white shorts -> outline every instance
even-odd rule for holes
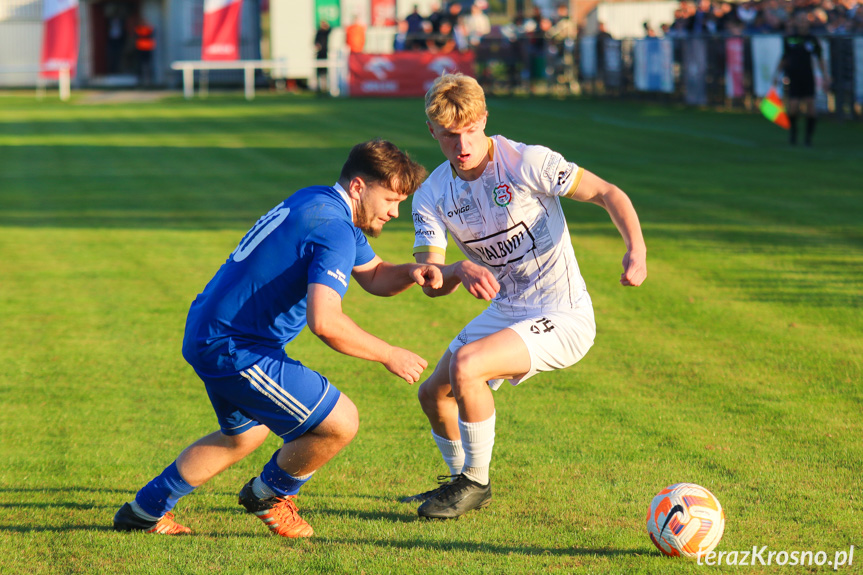
[[[593,344],[596,332],[594,313],[589,298],[585,298],[584,304],[573,310],[547,312],[523,319],[516,320],[491,306],[471,321],[449,345],[449,351],[454,353],[462,346],[507,328],[511,329],[519,335],[528,349],[531,361],[530,370],[522,377],[510,380],[511,385],[518,385],[538,373],[566,368],[574,364],[584,357]],[[489,386],[495,391],[502,383],[503,379],[489,380]]]

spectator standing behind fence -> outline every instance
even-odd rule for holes
[[[751,1],[738,4],[735,11],[738,18],[744,27],[752,26],[759,14],[759,10],[755,2]]]
[[[604,72],[606,68],[606,57],[605,59],[606,42],[613,39],[612,35],[608,32],[604,22],[598,22],[598,32],[596,38],[596,49],[597,71],[599,78],[604,81]]]
[[[791,145],[797,145],[797,125],[801,108],[805,108],[807,120],[804,144],[811,147],[816,122],[814,70],[812,60],[816,58],[823,76],[826,90],[829,83],[829,79],[818,39],[810,33],[808,15],[803,11],[796,15],[789,34],[783,40],[783,53],[776,74],[777,80],[784,75],[786,82],[786,107],[790,125],[789,137]]]
[[[329,23],[325,20],[321,20],[315,36],[315,41],[316,58],[319,60],[328,60],[328,47],[329,37],[331,30]],[[322,92],[326,88],[328,71],[327,67],[317,67],[316,71],[317,77],[317,90]]]
[[[108,72],[112,74],[121,73],[123,56],[127,38],[125,20],[118,15],[114,15],[108,20],[107,37],[107,50]],[[112,8],[116,9],[116,5]]]
[[[715,6],[714,13],[717,25],[717,32],[722,34],[739,35],[742,30],[742,25],[734,7],[730,2],[724,1],[719,3]]]
[[[463,16],[461,3],[457,1],[452,1],[449,5],[446,11],[445,20],[449,21],[452,27],[455,28],[457,24],[458,19]]]
[[[418,12],[418,5],[414,5],[413,10],[406,18],[405,21],[407,24],[407,32],[406,49],[411,50],[424,48],[425,27],[426,23],[424,18]]]
[[[532,20],[534,23],[529,35],[530,71],[531,80],[548,80],[549,76],[547,68],[547,53],[552,23],[550,19],[543,16],[541,12],[537,9],[534,13]]]
[[[468,38],[469,45],[475,47],[480,44],[480,39],[491,32],[491,27],[489,18],[483,9],[482,4],[476,2],[471,7],[470,13],[462,18]]]
[[[396,26],[397,30],[393,40],[393,48],[394,52],[401,52],[409,49],[409,24],[407,20],[398,20]]]
[[[148,86],[152,84],[153,80],[153,52],[155,49],[155,30],[146,20],[140,19],[134,29],[135,35],[135,46],[137,55],[139,80],[141,86]]]
[[[765,18],[765,22],[772,30],[777,31],[784,30],[790,21],[788,8],[790,7],[790,3],[784,1],[780,3],[779,0],[765,0],[763,4],[763,11]]]
[[[471,47],[469,42],[467,29],[465,23],[465,16],[459,16],[456,22],[453,26],[453,38],[454,36],[456,50],[460,52],[465,52]]]
[[[656,38],[657,34],[653,28],[648,21],[644,21],[643,24],[644,36],[647,38]]]
[[[426,20],[429,25],[425,30],[426,34],[436,35],[440,33],[441,22],[446,18],[447,14],[441,7],[440,3],[436,2],[431,4],[431,12]]]
[[[359,53],[363,52],[365,43],[366,29],[365,25],[360,21],[358,17],[354,17],[353,22],[345,29],[345,40],[347,45],[352,53]]]
[[[427,48],[430,52],[440,54],[447,54],[456,50],[456,43],[452,24],[447,20],[441,21],[438,33],[431,35],[427,41]]]
[[[572,79],[574,44],[577,33],[576,24],[569,18],[568,5],[560,4],[557,8],[549,34],[550,41],[549,50],[549,55],[552,60],[552,78],[562,84],[570,84]]]

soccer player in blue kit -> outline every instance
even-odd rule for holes
[[[176,522],[171,511],[178,500],[257,449],[272,430],[285,441],[257,477],[251,479],[239,492],[239,503],[262,520],[272,532],[288,538],[313,536],[313,528],[299,516],[294,498],[310,476],[353,440],[359,424],[356,406],[325,377],[290,357],[284,349],[306,325],[329,346],[344,354],[381,363],[391,372],[411,384],[418,381],[428,362],[411,351],[393,346],[362,330],[342,310],[341,303],[351,276],[368,292],[380,296],[395,295],[415,284],[441,287],[442,275],[434,265],[416,264],[394,265],[380,260],[364,236],[378,237],[385,223],[398,215],[398,205],[417,189],[427,172],[393,144],[382,140],[373,140],[353,146],[336,185],[302,188],[258,220],[189,308],[182,354],[204,382],[221,429],[199,439],[184,450],[175,461],[139,491],[133,501],[125,503],[114,516],[114,530],[169,534],[188,534],[192,530]]]

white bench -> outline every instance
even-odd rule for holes
[[[0,74],[36,74],[37,99],[43,100],[48,80],[42,77],[41,72],[44,70],[39,66],[10,66],[8,67],[0,67]],[[67,101],[71,98],[71,77],[70,68],[67,66],[50,71],[57,71],[59,76],[58,81],[58,87],[60,100]]]
[[[287,67],[287,63],[282,60],[246,60],[224,61],[198,61],[176,61],[171,64],[172,69],[182,71],[184,98],[191,99],[194,95],[194,71],[199,70],[203,71],[216,70],[244,70],[244,88],[246,100],[253,100],[255,94],[254,75],[255,69],[278,69]],[[206,80],[202,80],[201,93],[206,94]]]

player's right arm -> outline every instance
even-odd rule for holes
[[[444,265],[445,259],[443,255],[432,252],[422,252],[415,254],[417,263],[437,265],[443,274],[443,286],[435,290],[429,285],[423,285],[423,292],[430,297],[435,297],[452,294],[461,283],[476,298],[490,301],[496,296],[500,288],[499,284],[493,274],[486,268],[467,260],[462,260],[449,265]]]
[[[411,384],[417,382],[427,365],[427,361],[409,350],[393,346],[360,328],[350,317],[343,313],[341,295],[329,286],[312,282],[308,287],[307,296],[307,322],[311,331],[329,346],[339,352],[350,356],[381,363],[391,372]]]
[[[489,301],[495,297],[500,287],[494,275],[486,268],[468,260],[459,261],[447,266],[445,262],[447,227],[435,206],[435,178],[440,175],[436,170],[414,195],[412,205],[412,214],[415,230],[414,256],[417,263],[437,265],[443,274],[443,285],[439,288],[433,288],[427,283],[422,286],[424,293],[430,297],[435,297],[452,294],[461,283],[475,297]],[[445,169],[450,169],[447,162]]]

